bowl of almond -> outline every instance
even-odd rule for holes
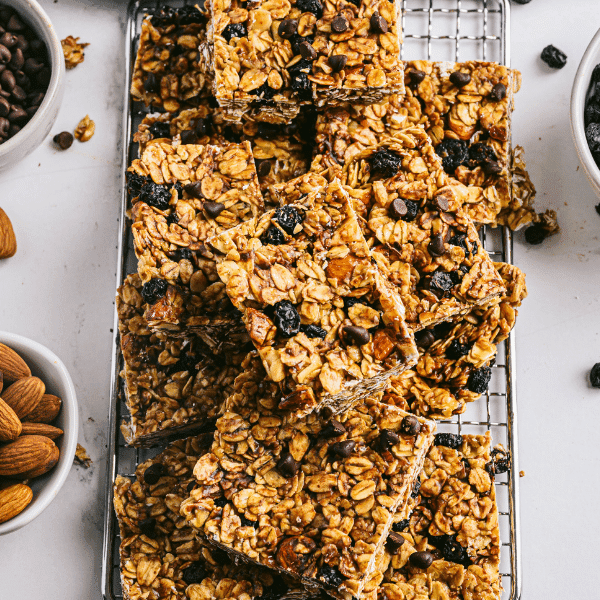
[[[61,360],[43,345],[19,335],[0,331],[0,535],[12,532],[26,525],[38,516],[55,498],[66,479],[72,464],[77,444],[78,414],[76,394],[70,375]]]

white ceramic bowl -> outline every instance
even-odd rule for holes
[[[51,77],[47,92],[41,105],[34,115],[19,133],[0,145],[0,172],[24,158],[37,148],[46,137],[55,123],[64,93],[65,68],[64,57],[60,41],[46,13],[35,0],[2,0],[2,4],[11,7],[18,13],[20,18],[35,31],[45,43],[47,47],[51,66]]]
[[[72,466],[77,444],[78,424],[78,408],[75,390],[70,375],[61,360],[50,350],[38,343],[19,335],[0,331],[0,342],[16,351],[25,361],[31,370],[32,374],[42,379],[46,387],[46,392],[59,396],[62,400],[62,408],[54,424],[65,432],[55,442],[60,451],[59,461],[53,469],[44,475],[31,480],[30,484],[33,491],[33,500],[24,511],[10,520],[0,524],[0,535],[7,534],[24,526],[37,517],[54,499],[65,481]]]
[[[586,50],[583,56],[574,79],[571,97],[570,116],[572,133],[576,149],[581,163],[595,193],[600,199],[600,170],[594,160],[586,139],[584,118],[585,104],[590,84],[592,72],[595,66],[600,63],[600,30],[598,30]]]

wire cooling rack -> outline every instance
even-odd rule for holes
[[[404,60],[443,60],[447,61],[486,60],[510,65],[509,9],[508,0],[401,0],[403,37],[402,56]],[[499,511],[499,521],[502,544],[501,569],[504,590],[502,600],[519,600],[521,593],[521,573],[519,523],[519,475],[516,428],[515,377],[516,370],[514,333],[499,347],[488,391],[481,399],[468,405],[466,412],[451,419],[438,422],[438,431],[480,435],[488,430],[492,433],[493,444],[501,443],[509,450],[512,460],[510,472],[496,476],[495,484]],[[102,592],[105,600],[122,600],[119,567],[119,534],[112,503],[112,484],[117,474],[133,476],[137,465],[161,451],[161,447],[144,450],[128,448],[119,429],[120,422],[127,412],[123,399],[119,373],[122,367],[118,336],[118,321],[115,313],[108,452],[108,465],[103,558]],[[125,45],[126,69],[126,88],[123,130],[123,170],[137,155],[137,145],[132,142],[132,134],[147,111],[137,103],[132,103],[128,93],[141,22],[145,14],[150,14],[166,3],[160,0],[135,0],[129,5]],[[126,275],[136,270],[136,262],[126,217],[127,197],[123,189],[117,276],[117,286],[121,284]],[[492,229],[485,227],[480,234],[484,246],[495,262],[512,262],[512,239],[510,231],[502,228]],[[167,4],[174,7],[197,3],[193,0],[167,0]]]

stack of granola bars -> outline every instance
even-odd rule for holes
[[[495,63],[401,62],[399,3],[382,0],[211,0],[206,7],[163,8],[143,21],[130,93],[150,109],[135,135],[140,154],[127,169],[129,212],[138,269],[119,287],[117,299],[125,397],[130,414],[121,429],[128,444],[142,447],[172,443],[153,459],[138,466],[135,479],[116,478],[113,500],[120,526],[122,582],[125,598],[170,600],[326,598],[378,600],[449,599],[492,600],[501,597],[500,546],[494,475],[506,470],[509,458],[485,435],[436,434],[436,421],[461,413],[487,391],[498,346],[509,334],[526,291],[523,273],[513,265],[492,262],[477,233],[482,225],[553,227],[551,215],[535,215],[523,164],[515,172],[510,145],[510,120],[519,74]]]

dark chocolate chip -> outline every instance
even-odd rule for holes
[[[404,434],[413,436],[418,434],[421,430],[421,424],[417,418],[413,415],[408,415],[403,418],[400,427],[400,431]]]
[[[317,57],[317,53],[313,46],[307,41],[303,41],[298,45],[300,55],[305,59],[309,61],[314,61]]]
[[[266,159],[262,160],[256,160],[256,167],[258,176],[263,177],[268,176],[271,171],[272,166],[270,161]]]
[[[592,386],[596,388],[600,388],[600,363],[595,363],[590,372],[590,382]]]
[[[438,194],[434,199],[435,204],[439,210],[443,212],[447,212],[449,210],[449,206],[450,206],[448,198],[446,198],[444,194]]]
[[[388,209],[388,212],[391,217],[396,220],[400,220],[408,214],[408,211],[406,203],[402,198],[396,198],[391,204]]]
[[[351,440],[347,440],[339,442],[333,443],[330,447],[330,451],[335,455],[340,457],[345,458],[349,457],[352,453],[356,445],[356,442]]]
[[[289,39],[297,32],[298,28],[298,19],[286,19],[281,21],[278,28],[278,32],[279,36],[285,39]]]
[[[328,58],[328,62],[334,72],[338,72],[342,70],[346,65],[348,60],[346,55],[340,54],[332,55]]]
[[[277,463],[277,468],[282,475],[287,478],[291,478],[295,476],[299,469],[299,464],[295,460],[291,454],[288,452],[283,454]]]
[[[355,342],[359,345],[363,345],[369,343],[371,337],[369,331],[363,327],[355,326],[343,326],[343,336],[349,338]]]
[[[389,27],[387,21],[380,15],[378,11],[375,11],[370,19],[370,29],[376,33],[388,33]]]
[[[54,136],[53,139],[54,143],[57,145],[63,150],[70,148],[73,142],[73,135],[69,132],[64,131]]]
[[[203,208],[209,218],[213,218],[214,219],[219,216],[224,209],[225,209],[225,205],[223,203],[208,201],[203,203]]]
[[[443,235],[440,232],[432,237],[430,242],[428,245],[428,250],[431,255],[435,257],[442,256],[445,252],[445,247]]]
[[[334,32],[338,33],[342,33],[346,31],[349,26],[349,22],[343,15],[339,14],[332,19],[331,28]]]
[[[418,346],[424,349],[429,348],[435,341],[435,335],[431,331],[427,330],[421,330],[415,333],[415,340]]]
[[[503,100],[506,96],[507,91],[505,85],[501,83],[497,83],[492,89],[490,94],[490,98],[495,101],[499,101]]]
[[[196,181],[196,182],[185,185],[184,190],[190,195],[195,198],[200,199],[204,198],[202,191],[202,186],[201,181]]]
[[[144,471],[143,478],[146,483],[150,485],[156,484],[164,474],[165,474],[166,470],[163,464],[159,463],[153,463]]]
[[[469,73],[458,71],[456,71],[451,74],[449,78],[451,82],[457,87],[461,88],[470,83],[471,77]]]
[[[482,164],[482,168],[485,174],[489,176],[490,175],[496,175],[502,173],[502,168],[500,164],[496,161],[489,160],[485,160]]]
[[[382,429],[379,436],[378,440],[378,444],[381,451],[385,451],[387,450],[400,441],[400,436],[395,432],[391,430],[387,429]]]
[[[409,73],[410,83],[413,85],[417,86],[423,81],[426,76],[426,73],[420,70],[411,70]]]
[[[392,554],[395,554],[405,542],[405,538],[400,534],[395,532],[391,532],[388,537],[386,541],[386,545]]]
[[[347,431],[340,422],[335,419],[331,419],[327,424],[321,431],[319,435],[324,438],[329,439],[334,437],[338,437]]]
[[[421,552],[416,552],[410,555],[409,560],[411,564],[415,567],[422,569],[427,569],[431,565],[434,560],[434,557],[432,553],[427,551],[419,551]]]

